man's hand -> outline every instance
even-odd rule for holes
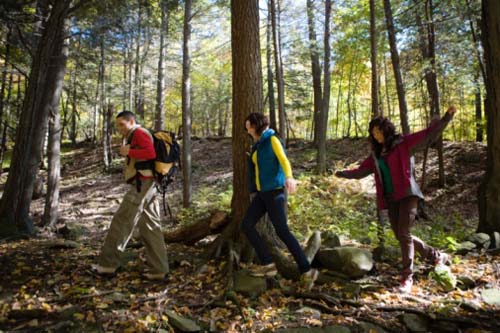
[[[457,112],[457,110],[455,106],[450,106],[447,111],[448,114],[453,115]]]
[[[336,177],[343,178],[344,176],[344,172],[342,171],[336,171],[335,174]]]
[[[288,192],[289,193],[291,194],[295,192],[296,188],[296,182],[294,178],[290,177],[288,178],[287,178],[285,182],[285,186]]]
[[[124,145],[120,147],[120,155],[123,156],[128,156],[128,154],[130,149],[130,145]]]

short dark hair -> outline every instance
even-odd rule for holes
[[[369,126],[369,135],[372,148],[376,156],[380,158],[383,148],[390,149],[393,143],[400,135],[396,133],[395,125],[387,118],[382,116],[377,116],[370,121]],[[373,135],[373,127],[377,127],[382,133],[384,137],[384,143],[380,145]]]
[[[247,120],[248,121],[250,122],[251,126],[255,128],[258,135],[261,135],[265,128],[269,126],[269,121],[267,117],[264,114],[255,112],[250,114],[249,114],[245,120],[245,124]]]
[[[136,121],[136,116],[133,112],[126,110],[119,112],[116,118],[123,118],[128,121],[132,120]]]

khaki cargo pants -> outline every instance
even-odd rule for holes
[[[132,236],[135,227],[139,228],[140,238],[144,245],[146,253],[146,259],[152,273],[168,273],[169,269],[168,264],[166,247],[161,229],[160,220],[159,205],[156,199],[156,187],[153,185],[154,181],[149,179],[143,179],[140,193],[135,186],[131,186],[129,190],[126,194],[119,208],[113,217],[111,224],[99,257],[98,262],[101,266],[110,267],[118,267],[121,263],[121,257],[129,240]]]

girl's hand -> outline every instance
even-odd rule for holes
[[[285,183],[285,187],[290,194],[294,193],[296,189],[296,182],[294,178],[290,177],[286,179]]]
[[[451,115],[454,115],[457,111],[458,110],[454,107],[456,106],[450,106],[446,112]]]

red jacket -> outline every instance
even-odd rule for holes
[[[127,158],[125,177],[127,182],[131,182],[137,174],[135,170],[135,164],[138,162],[153,160],[156,158],[156,152],[154,146],[152,135],[147,130],[140,127],[137,127],[130,132],[126,141],[130,143],[130,149]],[[152,171],[146,170],[139,170],[139,179],[147,179],[154,178]]]
[[[423,147],[435,140],[442,132],[453,116],[447,112],[444,117],[438,121],[433,122],[427,129],[411,134],[402,136],[394,142],[392,147],[384,157],[389,168],[394,190],[391,200],[398,201],[409,196],[424,197],[414,178],[413,154],[416,149]],[[387,204],[383,192],[383,187],[377,160],[374,153],[364,160],[358,168],[350,170],[341,171],[339,176],[351,179],[361,179],[374,172],[376,186],[377,200],[377,205],[379,209],[387,209]]]

